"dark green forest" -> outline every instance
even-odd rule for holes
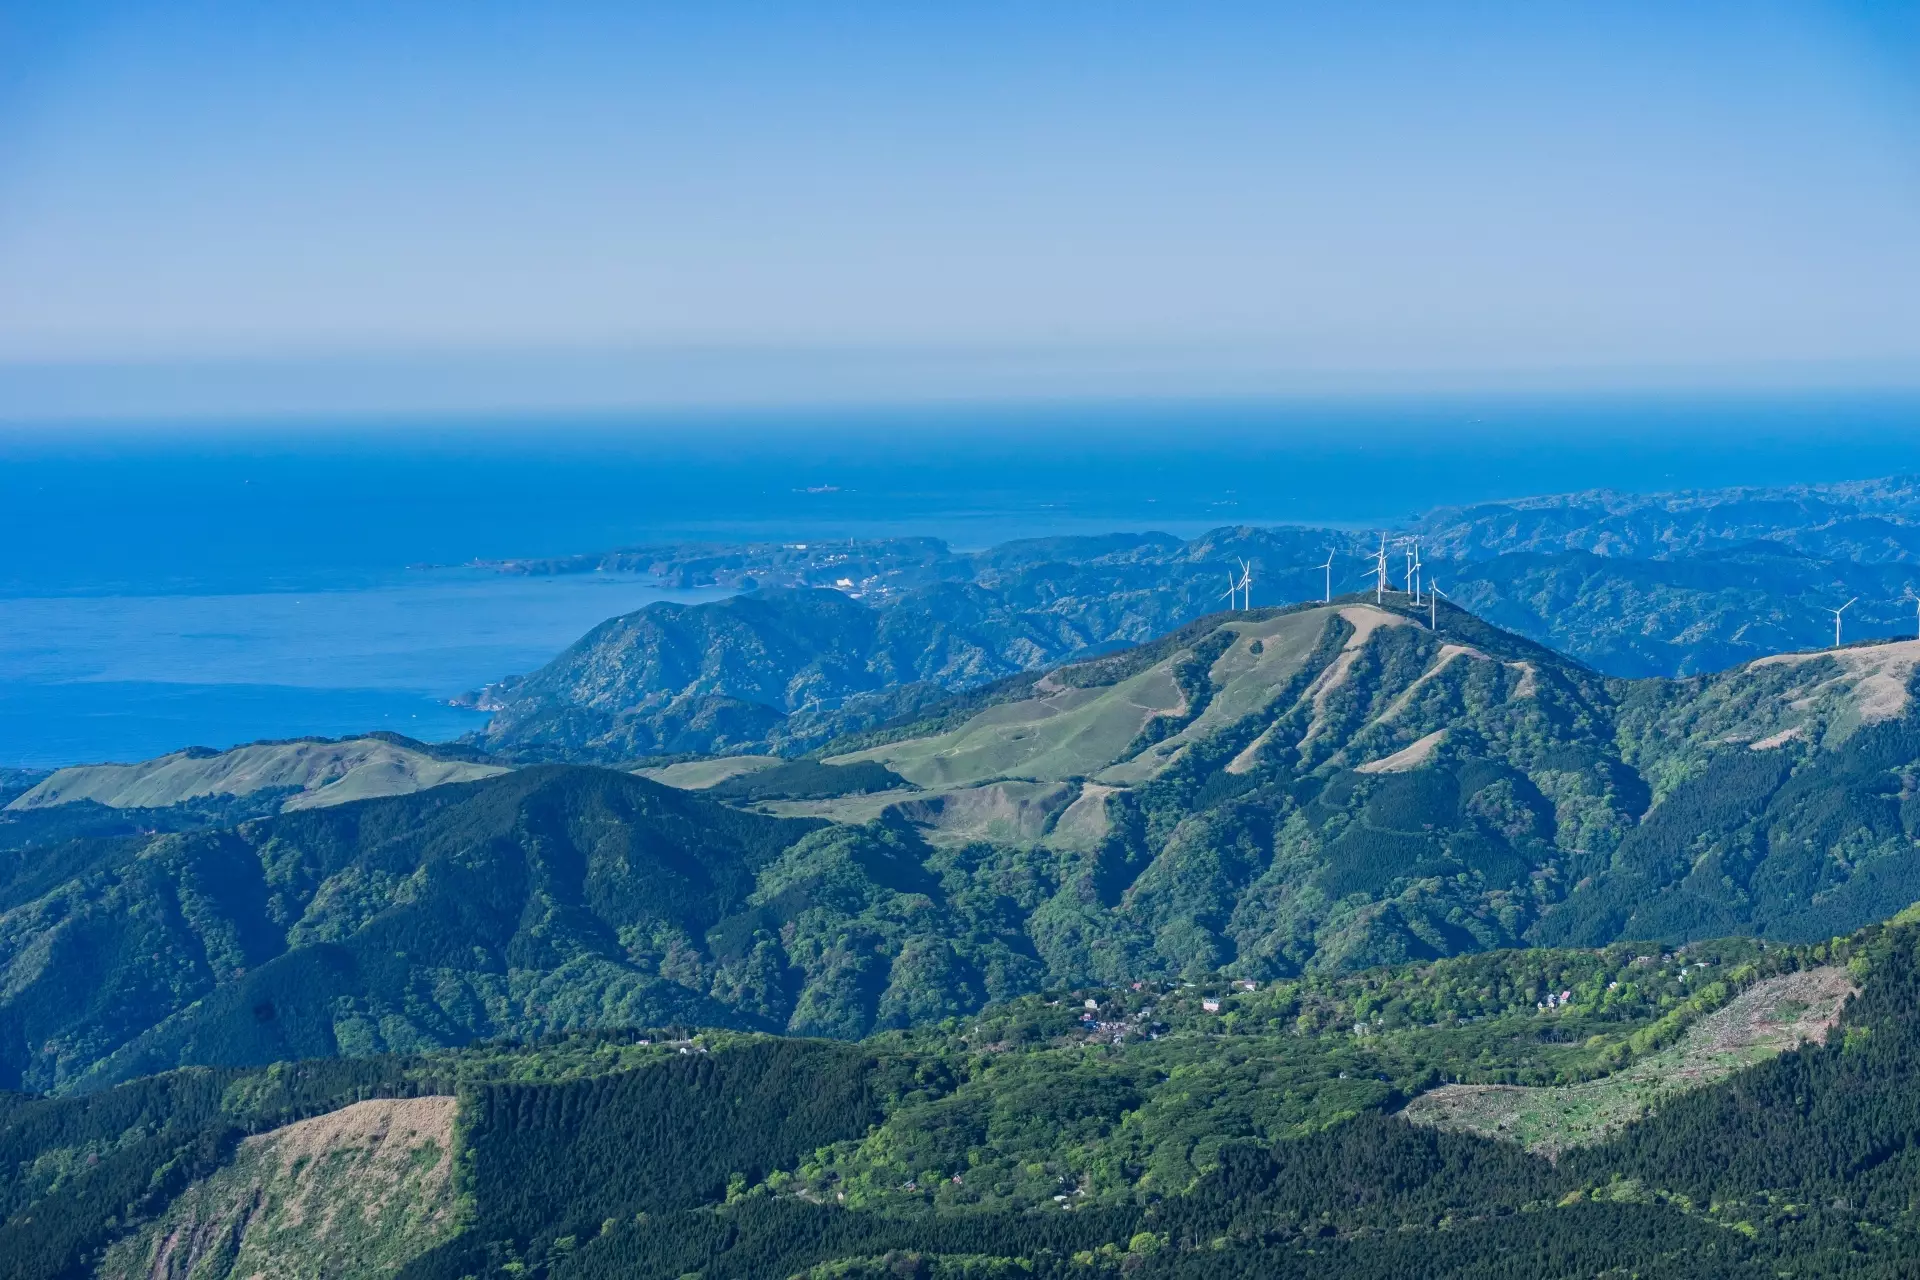
[[[471,1277],[1192,1275],[1897,1276],[1920,1260],[1920,925],[1896,924],[1816,947],[1503,953],[1257,991],[1120,990],[1041,996],[939,1029],[888,1033],[857,1045],[741,1033],[607,1032],[411,1055],[171,1072],[73,1098],[6,1096],[0,1114],[0,1277],[84,1275],[105,1244],[159,1212],[186,1184],[220,1166],[245,1136],[370,1097],[451,1094],[459,1099],[461,1231],[405,1264],[411,1280]],[[1682,965],[1724,989],[1695,995],[1693,1017],[1770,972],[1844,963],[1862,982],[1834,1034],[1672,1099],[1641,1121],[1551,1162],[1507,1142],[1412,1125],[1395,1113],[1448,1069],[1469,1076],[1547,1081],[1595,1077],[1656,1048],[1687,1016]],[[1307,1111],[1249,1126],[1232,1118],[1278,1095],[1311,1100]],[[1537,1009],[1536,989],[1581,986],[1572,1025]],[[1064,1192],[1022,1201],[1013,1185],[1033,1165]],[[1178,1181],[1157,1148],[1187,1151],[1213,1140]],[[1316,1012],[1380,1028],[1311,1032]],[[1143,1129],[1135,1118],[1170,1106],[1189,1122]],[[1102,1038],[1098,1024],[1146,1028],[1137,1040]],[[1238,1103],[1231,1095],[1236,1060],[1256,1087]],[[1099,1161],[1132,1168],[1125,1183],[1103,1184]]]
[[[1411,1127],[1391,1115],[1391,1101],[1279,1143],[1229,1143],[1191,1190],[1081,1208],[967,1212],[937,1208],[849,1211],[762,1183],[697,1208],[682,1207],[666,1189],[620,1204],[586,1197],[570,1222],[605,1214],[600,1231],[556,1248],[552,1239],[524,1239],[555,1276],[791,1275],[824,1266],[837,1275],[1087,1274],[1092,1270],[1192,1276],[1595,1275],[1615,1269],[1642,1275],[1901,1275],[1920,1260],[1913,1209],[1919,1161],[1920,933],[1907,926],[1859,940],[1856,955],[1871,972],[1833,1042],[1792,1052],[1681,1099],[1607,1143],[1550,1163],[1505,1144]],[[941,1089],[924,1068],[888,1082],[902,1101]],[[429,1257],[410,1275],[454,1275]],[[546,1222],[563,1216],[542,1198]]]

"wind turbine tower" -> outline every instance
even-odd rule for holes
[[[1920,641],[1920,594],[1915,593],[1913,587],[1909,585],[1902,600],[1910,599],[1914,602],[1916,613],[1916,639]]]
[[[1240,584],[1242,594],[1243,608],[1250,611],[1251,566],[1250,562],[1243,559],[1240,562],[1242,570]]]
[[[1427,597],[1430,608],[1430,631],[1437,631],[1437,598],[1446,595],[1438,586],[1437,580],[1430,580],[1427,584]]]
[[[1331,570],[1335,558],[1334,553],[1330,550],[1328,559],[1324,565],[1320,566],[1325,573],[1325,584],[1323,596],[1323,603],[1330,603],[1331,593]]]
[[[1382,603],[1388,574],[1386,546],[1386,535],[1383,531],[1380,536],[1380,542],[1376,557],[1376,565],[1374,571],[1376,578],[1376,604]]]
[[[1857,601],[1857,596],[1836,609],[1828,609],[1834,616],[1835,635],[1834,646],[1837,650],[1841,645],[1841,616],[1847,608]]]

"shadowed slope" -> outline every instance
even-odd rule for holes
[[[0,889],[0,1014],[7,1080],[44,1088],[126,1077],[184,1062],[237,1063],[461,1042],[477,1036],[606,1023],[733,1022],[737,1015],[658,975],[663,952],[722,918],[752,891],[756,871],[808,825],[740,813],[628,775],[593,769],[544,767],[402,797],[289,814],[228,829],[82,846],[93,857],[49,887],[29,880]]]

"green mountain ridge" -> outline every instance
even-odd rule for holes
[[[1348,596],[1329,605],[1213,615],[1145,646],[973,691],[800,760],[738,771],[673,766],[695,791],[597,767],[539,766],[428,790],[185,830],[145,831],[21,848],[0,869],[0,1084],[82,1090],[189,1063],[244,1065],[291,1057],[426,1049],[500,1035],[676,1023],[856,1039],[883,1029],[925,1026],[1059,983],[1286,978],[1521,946],[1751,934],[1792,943],[1843,933],[1920,901],[1920,726],[1912,703],[1913,641],[1803,654],[1680,682],[1611,680],[1455,609]]]
[[[1143,973],[1171,961],[1269,976],[1351,954],[1357,964],[1538,940],[1600,944],[1617,937],[1695,937],[1751,931],[1786,937],[1826,936],[1893,913],[1920,896],[1914,769],[1920,754],[1911,691],[1920,645],[1910,641],[1772,658],[1690,681],[1610,681],[1456,610],[1436,610],[1437,635],[1409,610],[1355,598],[1337,606],[1233,615],[1187,629],[1190,645],[1102,686],[1086,667],[1002,686],[987,708],[883,732],[828,761],[882,763],[929,790],[894,806],[931,841],[979,836],[973,816],[996,807],[1013,812],[1004,826],[1044,845],[1089,848],[1120,875],[1090,948],[1119,949]],[[886,813],[874,797],[773,808],[846,819]]]
[[[87,1088],[187,1062],[244,1063],[444,1044],[571,1023],[756,1023],[661,974],[695,936],[739,906],[761,868],[813,825],[737,812],[625,774],[547,766],[403,796],[279,815],[222,829],[79,842],[25,863],[0,891],[1,1070],[9,1087]]]
[[[1217,609],[1223,574],[1248,561],[1261,604],[1319,599],[1329,584],[1320,567],[1333,557],[1332,591],[1348,590],[1372,569],[1375,536],[1348,530],[1238,527],[1218,528],[1188,542],[1160,533],[1033,539],[962,554],[931,538],[800,544],[683,545],[494,565],[506,573],[641,571],[673,584],[736,587],[746,596],[695,606],[657,605],[605,623],[540,671],[498,682],[468,699],[498,713],[476,740],[491,750],[534,760],[752,751],[798,754],[981,684],[1149,640]],[[1441,577],[1454,602],[1615,677],[1696,675],[1824,643],[1830,606],[1858,597],[1848,625],[1863,636],[1913,635],[1912,593],[1920,583],[1920,482],[1898,476],[1869,482],[1646,495],[1593,491],[1431,511],[1394,534],[1419,540],[1427,578]],[[1389,565],[1396,585],[1412,567],[1397,541]]]

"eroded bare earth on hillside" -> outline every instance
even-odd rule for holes
[[[298,1280],[340,1280],[387,1275],[452,1234],[458,1224],[451,1176],[456,1099],[437,1096],[365,1101],[244,1140],[232,1163],[183,1193],[154,1227],[111,1248],[96,1274],[106,1280],[178,1280],[208,1274]]]
[[[1550,1158],[1567,1149],[1599,1142],[1624,1125],[1641,1118],[1670,1096],[1719,1081],[1743,1068],[1807,1042],[1823,1043],[1856,985],[1844,968],[1826,967],[1780,975],[1759,982],[1693,1026],[1680,1044],[1649,1056],[1606,1078],[1574,1085],[1548,1088],[1468,1084],[1446,1085],[1415,1098],[1401,1113],[1411,1122],[1509,1140]]]

